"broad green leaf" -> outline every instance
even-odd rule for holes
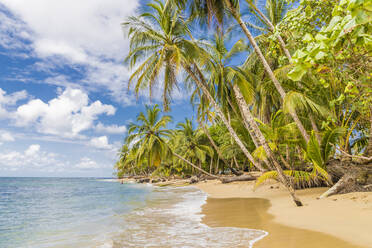
[[[313,39],[312,35],[308,33],[304,36],[303,41],[307,42],[311,42]]]
[[[320,60],[324,58],[326,55],[327,54],[322,51],[320,51],[320,53],[319,51],[315,57],[316,60]]]
[[[324,167],[324,161],[323,161],[320,148],[315,136],[314,131],[311,134],[310,139],[307,145],[307,157],[311,159],[312,162],[321,167]]]
[[[301,65],[297,65],[287,74],[288,78],[289,78],[294,81],[300,81],[303,76],[307,71],[306,67],[305,67]]]
[[[319,41],[323,41],[328,39],[329,38],[321,34],[317,34],[315,37],[315,40]]]

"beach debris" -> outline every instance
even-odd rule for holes
[[[247,174],[249,175],[244,175],[232,177],[225,177],[220,179],[223,184],[224,182],[224,184],[233,182],[238,181],[253,181],[257,179],[257,177],[252,175]]]

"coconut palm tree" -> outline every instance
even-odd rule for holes
[[[195,58],[200,59],[203,55],[193,41],[186,40],[185,36],[188,32],[187,26],[176,9],[170,4],[164,5],[161,1],[157,1],[148,5],[153,11],[144,13],[139,17],[130,17],[128,21],[122,25],[129,30],[130,46],[130,52],[126,59],[133,68],[139,60],[142,62],[131,76],[130,81],[131,83],[136,77],[137,81],[135,88],[137,94],[143,88],[148,87],[151,95],[152,90],[161,72],[164,72],[163,93],[163,101],[166,110],[167,108],[172,90],[177,83],[176,76],[181,66],[212,105],[234,139],[247,157],[255,167],[264,172],[264,169],[254,159],[229,123],[219,106],[210,93],[205,79],[203,75],[195,62]]]
[[[159,166],[162,160],[162,158],[167,148],[163,139],[172,135],[170,130],[166,129],[167,125],[171,120],[171,117],[167,115],[160,116],[160,110],[157,104],[152,107],[146,106],[146,114],[141,111],[137,118],[137,123],[130,123],[128,130],[128,136],[126,139],[126,143],[129,144],[133,143],[133,146],[137,147],[136,159],[140,162],[143,158],[147,158],[148,167]]]
[[[262,146],[267,155],[264,161],[270,169],[277,171],[278,177],[288,190],[290,193],[294,201],[299,206],[303,205],[297,197],[291,184],[288,179],[283,173],[282,169],[267,141],[259,128],[249,107],[246,100],[249,96],[251,90],[245,86],[251,85],[246,80],[246,78],[238,68],[234,69],[225,65],[226,61],[237,51],[240,51],[240,42],[236,43],[229,52],[225,49],[224,40],[217,36],[215,38],[215,44],[211,48],[208,70],[209,68],[210,80],[213,84],[217,84],[220,92],[225,92],[229,90],[225,89],[232,84],[233,91],[235,94],[235,98],[240,110],[243,121],[256,147]],[[226,94],[220,94],[220,98],[224,98]],[[245,98],[242,92],[241,87],[246,94]]]
[[[210,20],[213,16],[219,23],[223,22],[225,15],[226,17],[225,11],[227,11],[235,20],[239,25],[248,39],[253,48],[255,52],[259,58],[266,72],[270,79],[273,83],[280,96],[283,102],[286,97],[286,93],[284,89],[275,75],[252,34],[249,30],[245,22],[241,19],[239,0],[191,0],[193,4],[195,9],[198,7],[203,10],[196,12],[198,14],[202,14],[201,18],[208,17]],[[289,113],[295,122],[306,142],[310,141],[309,140],[309,136],[301,121],[298,116],[296,111]],[[179,0],[181,6],[187,4],[187,0]]]
[[[177,124],[178,129],[176,129],[173,135],[173,139],[175,150],[179,155],[191,162],[195,164],[200,168],[202,168],[202,166],[206,161],[207,157],[213,158],[214,152],[210,146],[206,144],[205,136],[202,130],[198,129],[194,129],[193,126],[192,121],[186,118],[185,122],[181,122]]]

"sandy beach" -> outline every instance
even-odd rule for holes
[[[214,181],[200,182],[196,186],[210,195],[207,202],[203,207],[204,223],[210,226],[222,226],[243,227],[268,231],[269,235],[256,243],[254,248],[293,248],[298,247],[307,248],[314,247],[341,248],[372,247],[372,193],[354,193],[332,196],[326,199],[317,200],[316,198],[328,188],[315,188],[296,191],[305,205],[297,208],[284,188],[276,182],[268,182],[253,191],[253,182],[236,182],[228,184],[223,184],[216,180]]]

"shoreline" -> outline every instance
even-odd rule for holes
[[[282,236],[291,233],[294,247],[304,247],[301,242],[310,242],[310,247],[321,247],[319,246],[311,246],[311,241],[324,242],[329,247],[355,247],[365,248],[372,247],[372,192],[359,192],[332,196],[322,200],[315,199],[328,188],[312,188],[297,191],[298,195],[304,203],[304,207],[296,207],[291,200],[289,195],[278,182],[267,182],[253,192],[253,182],[236,182],[228,184],[223,184],[216,180],[196,183],[194,186],[207,193],[208,198],[202,212],[205,216],[203,223],[212,226],[226,226],[252,228],[253,229],[262,226],[273,230],[262,230],[269,231],[269,235],[256,243],[254,247],[261,248],[274,247],[293,247],[288,245],[287,239],[281,243],[279,232]],[[254,215],[247,215],[253,207],[255,211]],[[258,220],[253,220],[255,216],[259,216]]]

